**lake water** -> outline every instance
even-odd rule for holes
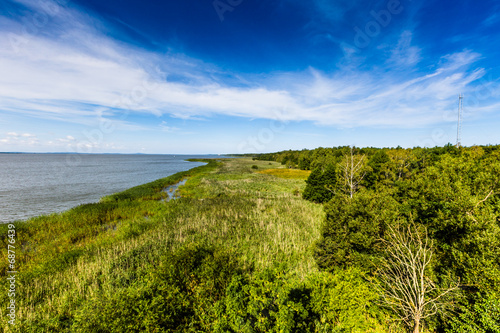
[[[215,156],[197,155],[80,155],[72,154],[0,154],[0,223],[4,223],[21,220],[40,215],[63,211],[78,205],[86,203],[97,202],[101,197],[180,172],[205,164],[200,162],[189,162],[184,160],[191,158],[206,158]]]

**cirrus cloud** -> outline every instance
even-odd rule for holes
[[[106,24],[73,8],[64,7],[54,2],[44,2],[53,6],[53,13],[44,26],[31,33],[25,33],[22,22],[6,16],[0,16],[0,45],[8,45],[0,50],[0,112],[70,123],[90,125],[102,117],[125,129],[148,129],[149,124],[138,122],[134,115],[156,118],[166,115],[183,119],[202,119],[220,115],[241,118],[277,119],[287,121],[306,121],[321,125],[345,128],[358,127],[388,127],[401,128],[422,127],[447,121],[444,115],[454,108],[456,95],[460,92],[473,93],[491,88],[479,81],[487,74],[487,70],[476,66],[482,55],[469,49],[436,57],[434,67],[424,72],[414,70],[422,55],[423,49],[413,44],[413,33],[407,29],[400,35],[396,44],[387,51],[390,56],[383,65],[360,69],[356,68],[330,72],[325,72],[312,67],[305,71],[268,73],[264,75],[232,73],[198,59],[173,51],[167,54],[150,51],[115,40],[106,33]],[[497,104],[488,92],[485,98],[477,99],[476,116],[495,110]],[[9,144],[23,140],[30,144],[37,144],[36,138],[8,134],[1,142]],[[35,12],[41,10],[39,1],[23,0],[23,5]],[[167,132],[179,130],[163,123],[162,128]]]

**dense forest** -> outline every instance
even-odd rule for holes
[[[500,332],[500,146],[456,147],[448,143],[445,147],[402,149],[385,149],[344,147],[282,152],[258,155],[253,159],[277,161],[288,167],[312,171],[306,182],[303,198],[324,205],[326,217],[321,229],[321,238],[314,250],[315,261],[322,270],[333,272],[355,268],[364,272],[378,292],[380,306],[387,309],[401,319],[408,330],[418,332],[422,326],[438,331],[459,332]]]
[[[102,198],[100,202],[79,206],[65,212],[0,226],[0,246],[5,250],[15,237],[15,310],[0,307],[0,324],[5,332],[320,332],[471,332],[487,333],[500,332],[500,146],[455,147],[448,145],[430,149],[386,149],[343,147],[273,153],[244,158],[206,160],[206,165]],[[0,288],[7,290],[12,287],[7,278],[10,258],[6,250],[0,252]],[[183,179],[188,181],[179,188],[180,199],[168,201],[165,189]],[[0,292],[0,303],[7,305],[11,298]]]

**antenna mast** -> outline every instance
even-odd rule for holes
[[[458,109],[458,114],[457,133],[457,141],[456,146],[458,149],[461,145],[461,125],[463,109],[463,94],[460,94],[459,96]]]

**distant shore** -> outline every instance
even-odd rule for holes
[[[0,216],[0,223],[10,223],[16,221],[23,221],[43,215],[57,214],[82,204],[98,202],[102,197],[162,178],[180,171],[188,170],[197,166],[204,165],[197,159],[214,155],[197,156],[193,155],[122,155],[108,154],[92,155],[60,154],[2,153],[0,159],[4,171],[0,177],[0,181],[3,185],[0,194],[3,198],[2,216]],[[65,159],[69,156],[79,157],[77,163],[71,164]]]

